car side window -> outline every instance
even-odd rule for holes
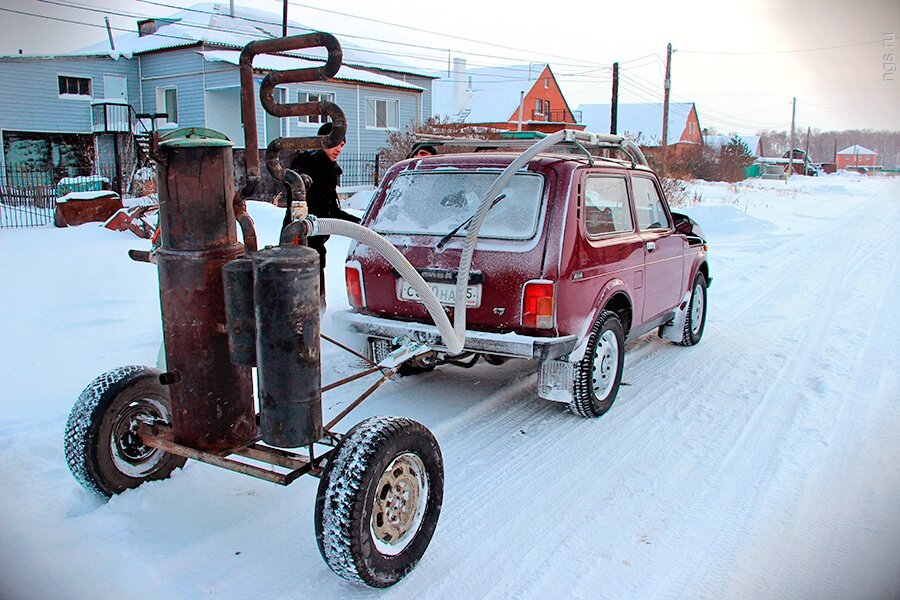
[[[596,176],[590,176],[586,179],[584,202],[585,225],[587,232],[591,236],[617,232],[633,231],[634,227],[631,212],[628,201],[626,182],[622,177]]]
[[[638,223],[641,230],[664,228],[669,228],[669,222],[661,199],[654,183],[651,179],[643,177],[632,177],[632,186]]]

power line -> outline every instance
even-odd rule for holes
[[[376,23],[407,30],[430,34],[457,40],[526,53],[533,52],[530,50],[483,41],[445,33],[381,20],[323,8],[311,5],[304,4],[297,2],[288,2],[289,5],[365,21],[369,23]],[[571,61],[582,64],[589,65],[595,65],[596,63],[568,57],[550,54],[542,54],[545,56]],[[280,4],[284,0],[273,0]]]
[[[742,52],[714,51],[687,50],[679,49],[680,53],[690,54],[707,55],[751,56],[760,55],[775,55],[814,52],[831,50],[875,44],[882,44],[882,40],[867,41],[838,45],[823,47],[787,50],[758,51]]]

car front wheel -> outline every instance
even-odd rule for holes
[[[692,346],[698,344],[702,336],[705,325],[707,302],[707,286],[706,279],[703,273],[699,272],[695,278],[681,341],[676,343],[683,346]]]

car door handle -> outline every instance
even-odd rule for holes
[[[651,242],[646,242],[646,246],[645,246],[647,251],[652,253],[656,248],[656,246],[655,242],[649,241]]]

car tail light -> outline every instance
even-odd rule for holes
[[[361,266],[357,263],[348,263],[345,267],[345,275],[348,298],[350,305],[355,308],[361,308],[365,307],[365,298]]]
[[[542,281],[534,281],[525,283],[523,299],[522,322],[523,327],[544,329],[554,327],[555,300],[555,286],[552,282]]]

